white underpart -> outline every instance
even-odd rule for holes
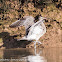
[[[41,38],[40,34],[41,36],[43,31],[41,27],[42,26],[37,26],[33,28],[33,30],[32,34],[29,35],[29,33],[27,37],[29,39],[34,39],[38,40],[39,38],[40,36]]]
[[[32,26],[30,29],[30,30],[27,36],[27,39],[36,39],[34,40],[38,41],[40,37],[44,35],[46,32],[46,28],[43,22],[41,21],[43,20],[39,20],[38,22],[33,25]]]

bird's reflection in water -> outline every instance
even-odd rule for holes
[[[42,54],[42,50],[38,51],[38,54],[36,50],[34,51],[35,55],[33,55],[27,56],[27,61],[30,62],[47,62],[47,60],[42,56],[39,55]]]
[[[34,55],[30,56],[27,57],[28,61],[29,62],[47,62],[47,60],[45,60],[45,58],[39,55],[33,56]]]
[[[19,62],[46,62],[45,58],[42,56],[42,50],[40,50],[38,49],[36,53],[36,55],[34,49],[14,49],[16,50],[13,49],[11,50],[4,50],[3,55],[3,59],[10,59],[10,61],[9,62],[11,62],[11,61],[14,62],[12,60],[13,59],[17,59],[21,61]],[[20,61],[15,61],[18,62]],[[5,62],[7,62],[6,60]],[[41,54],[41,55],[40,56],[40,54]]]
[[[62,48],[45,48],[41,49],[37,48],[36,53],[36,55],[34,49],[34,48],[29,49],[25,48],[27,49],[17,49],[13,50],[15,49],[9,50],[11,49],[1,50],[0,48],[0,59],[10,59],[10,61],[7,62],[61,62],[62,62]],[[11,58],[12,59],[19,59],[17,60],[22,59],[21,61],[11,61]],[[1,62],[6,62],[8,61],[0,61]]]

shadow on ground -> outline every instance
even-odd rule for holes
[[[1,49],[1,47],[5,47],[6,49],[11,48],[26,48],[26,44],[27,45],[31,43],[31,41],[23,40],[17,41],[17,39],[15,39],[15,36],[9,36],[11,35],[7,32],[1,32],[0,34],[0,38],[4,39],[3,40],[3,44],[4,45],[0,46]]]

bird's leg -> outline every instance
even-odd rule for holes
[[[39,41],[35,41],[38,43],[38,47],[40,44],[43,44]]]
[[[41,44],[43,44],[39,41],[38,40],[38,45]]]
[[[35,49],[34,48],[35,52],[35,56],[36,54],[36,41],[34,41],[35,43],[34,42],[34,47]]]
[[[34,44],[35,54],[36,56],[36,44],[38,41],[38,45],[43,43],[41,43],[41,42],[36,40],[35,42],[34,40]]]
[[[36,48],[36,43],[38,43],[38,45],[43,43],[39,42],[41,41],[34,41],[35,43],[34,44],[34,48]]]
[[[37,45],[42,44],[40,41],[35,41],[39,44]]]
[[[34,47],[36,50],[36,42],[35,40]]]

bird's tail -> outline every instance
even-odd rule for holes
[[[17,39],[17,41],[24,40],[29,41],[33,41],[33,39],[29,39],[25,37],[20,38],[22,39]]]
[[[23,38],[17,39],[17,41],[24,40],[29,40],[25,37],[21,37]]]

